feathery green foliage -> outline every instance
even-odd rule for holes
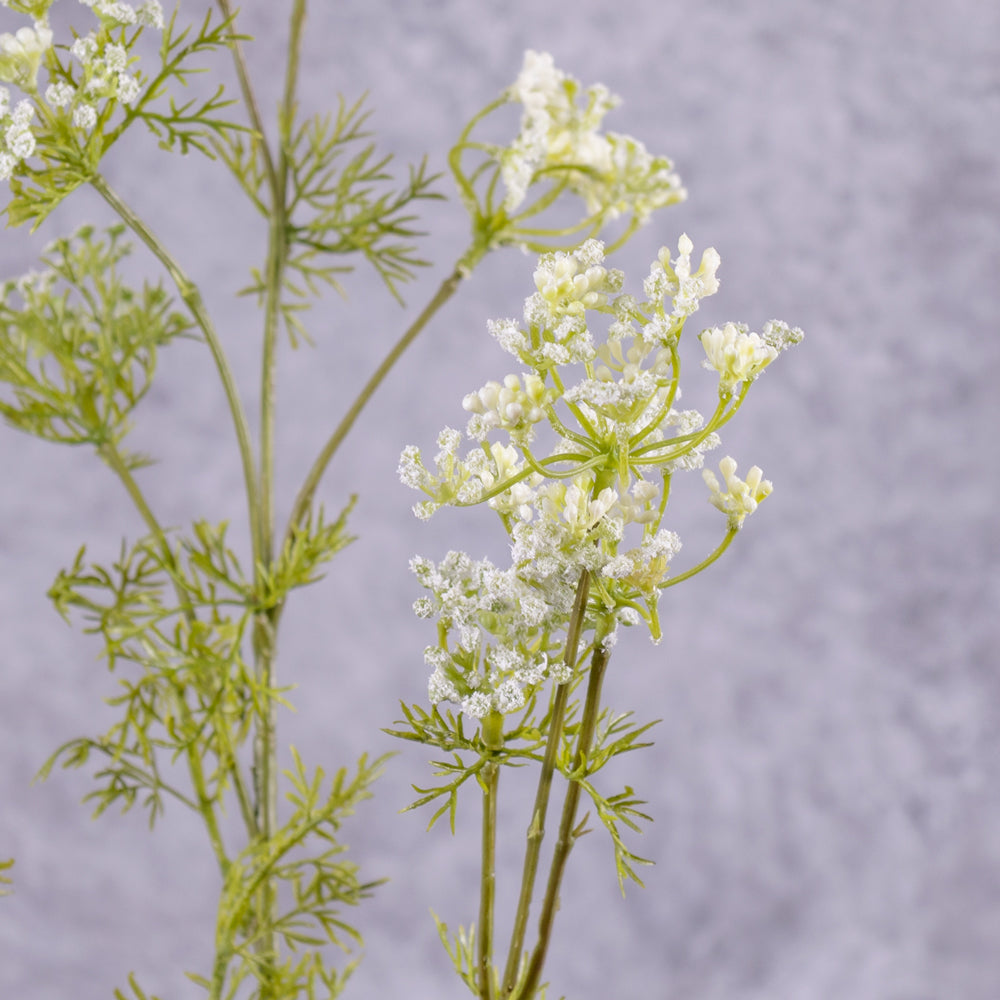
[[[173,301],[160,284],[144,284],[139,292],[127,287],[117,267],[131,251],[122,226],[110,227],[102,239],[91,226],[82,227],[72,238],[56,240],[41,257],[46,270],[0,285],[0,383],[6,391],[0,402],[0,414],[15,427],[49,441],[117,448],[129,430],[131,413],[150,389],[159,349],[191,328],[190,320],[174,309]],[[125,462],[132,469],[142,462],[137,456]]]

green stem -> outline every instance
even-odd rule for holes
[[[495,854],[497,801],[499,774],[499,765],[491,759],[483,767],[480,779],[483,795],[483,820],[482,824],[480,909],[478,937],[479,987],[479,1000],[495,1000],[492,969],[493,931],[495,888]]]
[[[274,448],[277,344],[280,309],[288,251],[289,224],[287,194],[289,171],[288,151],[295,113],[295,96],[307,0],[294,0],[290,20],[284,92],[278,120],[279,140],[277,169],[269,174],[271,196],[266,273],[267,288],[262,351],[260,400],[259,541],[255,575],[258,586],[273,560]],[[269,844],[278,829],[277,802],[277,703],[274,697],[278,615],[272,610],[258,615],[253,626],[257,681],[263,693],[263,707],[258,719],[254,748],[257,818],[260,839]],[[262,933],[257,947],[262,965],[260,976],[261,1000],[274,998],[274,970],[278,956],[277,937],[272,925],[278,896],[272,877],[262,881],[258,901],[258,920]]]
[[[188,278],[179,265],[148,227],[110,187],[100,174],[95,174],[90,182],[95,189],[159,260],[170,275],[181,297],[202,333],[213,357],[225,392],[234,424],[242,463],[251,524],[256,525],[258,514],[255,467],[248,423],[229,363],[196,285]],[[254,560],[258,556],[255,543]]]
[[[428,304],[388,353],[361,390],[315,460],[295,500],[286,530],[285,540],[290,541],[294,530],[306,516],[323,475],[343,441],[351,430],[360,414],[400,357],[438,311],[455,293],[462,281],[487,252],[485,247],[472,246],[463,256],[453,272],[444,280]]]
[[[736,527],[730,527],[719,546],[701,562],[678,575],[669,577],[666,581],[659,585],[661,590],[682,582],[699,573],[716,561],[726,550],[740,529]]]
[[[263,121],[250,79],[241,43],[238,38],[232,37],[229,42],[244,104],[252,127],[255,133],[255,140],[263,160],[268,177],[268,183],[272,192],[278,188],[278,176],[266,138]],[[229,0],[218,0],[219,6],[226,20],[231,21],[233,17],[233,11]]]
[[[516,985],[534,890],[557,754],[561,742],[570,682],[557,685],[552,706],[548,740],[545,751],[530,823],[527,832],[527,839],[520,891],[501,994],[505,998],[510,996]],[[589,571],[583,570],[579,580],[567,635],[565,663],[569,671],[575,669],[578,646],[584,620],[590,581]]]
[[[295,112],[295,94],[306,7],[306,0],[295,0],[290,17],[290,29],[284,93],[278,120],[279,135],[277,168],[270,176],[271,200],[266,271],[266,295],[261,373],[260,474],[259,492],[261,541],[259,555],[264,567],[269,567],[273,556],[273,494],[275,367],[280,309],[288,251],[289,224],[287,194],[289,171],[288,151]]]
[[[539,983],[551,937],[554,920],[558,905],[560,888],[569,854],[581,831],[574,828],[581,787],[579,781],[571,777],[565,798],[548,881],[539,919],[537,943],[529,961],[525,979],[517,996],[518,1000],[531,1000]],[[588,678],[588,686],[572,773],[579,774],[585,767],[594,736],[599,715],[601,690],[610,652],[602,647],[600,633],[595,638],[595,646]]]

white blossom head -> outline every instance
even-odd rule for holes
[[[608,220],[630,212],[641,224],[656,209],[682,200],[685,194],[671,162],[665,157],[653,157],[639,141],[627,136],[600,132],[605,115],[620,102],[600,83],[584,89],[580,82],[555,67],[551,54],[526,51],[521,72],[507,92],[508,99],[524,106],[518,136],[500,154],[501,177],[507,191],[504,207],[508,214],[514,214],[527,197],[530,186],[540,179],[550,179],[582,197],[590,214]]]
[[[528,697],[550,674],[550,657],[539,649],[539,639],[555,629],[565,611],[563,601],[552,602],[512,569],[500,570],[488,560],[473,560],[464,553],[452,551],[438,564],[416,557],[410,567],[429,594],[414,606],[419,617],[438,617],[438,644],[425,648],[424,661],[432,668],[427,691],[432,704],[448,701],[459,705],[465,714],[480,721],[493,712],[503,715],[520,710]]]

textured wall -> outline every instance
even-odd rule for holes
[[[774,0],[766,4],[629,0],[570,4],[386,1],[312,5],[302,101],[311,110],[369,88],[385,146],[406,160],[429,150],[435,167],[466,118],[514,78],[525,47],[552,51],[558,65],[587,82],[601,80],[626,100],[609,124],[674,157],[692,197],[661,215],[618,258],[636,288],[658,247],[685,232],[722,253],[722,291],[702,309],[697,327],[735,317],[757,326],[775,315],[806,329],[808,339],[762,378],[725,445],[745,465],[760,463],[776,488],[722,564],[665,596],[666,643],[655,649],[636,635],[615,654],[608,692],[615,706],[662,718],[655,747],[629,762],[656,821],[638,848],[658,861],[641,889],[619,898],[606,839],[595,833],[573,854],[549,970],[553,998],[665,997],[705,1000],[995,1000],[1000,994],[1000,705],[996,500],[1000,163],[1000,6],[980,0]],[[85,537],[100,558],[141,528],[113,479],[87,454],[55,449],[3,429],[0,534],[0,855],[16,854],[17,894],[0,905],[0,995],[33,1000],[106,999],[131,969],[164,1000],[197,995],[180,970],[208,965],[215,877],[199,827],[178,813],[148,836],[141,817],[88,819],[83,773],[28,785],[45,756],[62,740],[99,730],[114,686],[89,644],[57,620],[43,593]],[[357,543],[287,614],[280,675],[299,684],[297,715],[283,715],[282,739],[332,767],[366,750],[394,749],[378,729],[396,719],[398,699],[424,697],[423,632],[408,610],[417,588],[404,568],[411,553],[498,550],[500,528],[483,515],[415,523],[394,469],[403,444],[430,446],[439,427],[461,422],[460,396],[508,369],[485,329],[486,318],[518,314],[533,263],[511,251],[492,256],[407,357],[368,411],[322,491],[331,509],[358,490]],[[360,916],[369,947],[352,996],[432,998],[464,994],[437,943],[428,907],[453,923],[475,918],[474,811],[458,840],[398,810],[428,773],[420,750],[404,751],[348,836],[369,874],[392,879]],[[111,182],[145,214],[205,288],[246,393],[255,392],[256,319],[245,303],[232,305],[262,234],[218,169],[198,158],[168,160],[137,133],[105,163]],[[187,344],[169,352],[136,434],[162,461],[143,475],[168,524],[226,516],[241,530],[240,474],[230,428],[204,350]],[[355,386],[406,322],[370,274],[351,279],[349,304],[327,300],[317,348],[281,355],[280,510]],[[34,238],[19,230],[0,234],[0,275],[27,270],[41,241],[105,214],[96,197],[81,192]],[[272,108],[278,90],[284,4],[244,3],[256,71],[276,67],[262,98]],[[467,236],[462,210],[453,200],[427,212],[438,267],[408,293],[413,307],[426,300]],[[692,556],[711,543],[718,524],[694,476],[675,525]],[[526,817],[516,814],[500,865],[514,873]]]

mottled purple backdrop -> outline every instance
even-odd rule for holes
[[[573,852],[549,967],[550,999],[593,1000],[996,1000],[1000,995],[1000,708],[997,474],[1000,266],[1000,5],[982,0],[811,0],[577,3],[314,2],[308,25],[301,103],[314,111],[369,90],[383,147],[405,162],[428,152],[436,169],[465,120],[515,77],[525,48],[543,49],[584,82],[602,81],[625,99],[608,124],[675,158],[691,199],[657,217],[617,259],[637,290],[658,247],[685,232],[722,253],[722,288],[692,325],[779,317],[806,329],[807,341],[765,374],[724,443],[744,468],[759,463],[776,488],[721,564],[664,597],[662,646],[631,635],[614,657],[607,695],[615,707],[662,720],[655,745],[615,772],[647,799],[656,824],[634,846],[658,864],[621,900],[606,836],[597,831]],[[150,836],[140,814],[92,820],[78,801],[91,787],[84,772],[29,783],[55,745],[109,725],[101,699],[116,690],[95,649],[54,615],[44,592],[84,539],[101,559],[142,529],[120,487],[89,453],[52,447],[0,427],[0,617],[3,639],[0,757],[0,856],[16,855],[16,895],[0,903],[0,996],[28,1000],[107,1000],[130,972],[163,1000],[202,995],[181,973],[209,968],[217,877],[199,824],[175,809]],[[297,685],[298,714],[283,713],[281,740],[329,768],[396,747],[380,730],[398,717],[397,699],[424,697],[426,624],[412,619],[409,556],[460,547],[503,555],[501,529],[484,510],[417,523],[394,469],[403,444],[432,445],[440,426],[462,424],[461,395],[508,371],[508,361],[485,332],[486,319],[518,314],[531,285],[532,260],[508,250],[490,258],[409,353],[365,414],[321,491],[330,510],[361,494],[352,524],[359,537],[323,584],[297,596],[285,618],[279,677]],[[426,815],[397,813],[428,772],[421,748],[404,748],[346,836],[366,874],[391,880],[358,915],[368,950],[348,997],[428,1000],[465,995],[438,943],[429,908],[451,924],[476,919],[476,808],[471,802],[454,840],[444,827],[425,834]],[[201,283],[246,394],[255,395],[259,321],[248,302],[232,298],[259,257],[263,229],[220,168],[200,157],[171,158],[137,130],[106,161],[106,173]],[[325,298],[315,324],[317,347],[280,355],[279,514],[287,514],[297,481],[357,387],[464,246],[468,223],[454,198],[426,212],[435,267],[408,290],[409,312],[401,312],[366,269],[347,280],[350,302]],[[235,441],[206,351],[193,342],[167,351],[135,436],[160,462],[141,476],[167,525],[228,517],[238,538],[245,525]],[[278,99],[286,5],[248,1],[243,22],[265,110]],[[26,271],[43,241],[108,214],[92,192],[75,194],[34,238],[21,229],[0,234],[0,276]],[[721,527],[696,475],[676,483],[678,529],[693,562]],[[524,790],[513,780],[499,855],[501,935],[506,934],[525,823]],[[690,363],[686,402],[707,406],[714,383]]]

